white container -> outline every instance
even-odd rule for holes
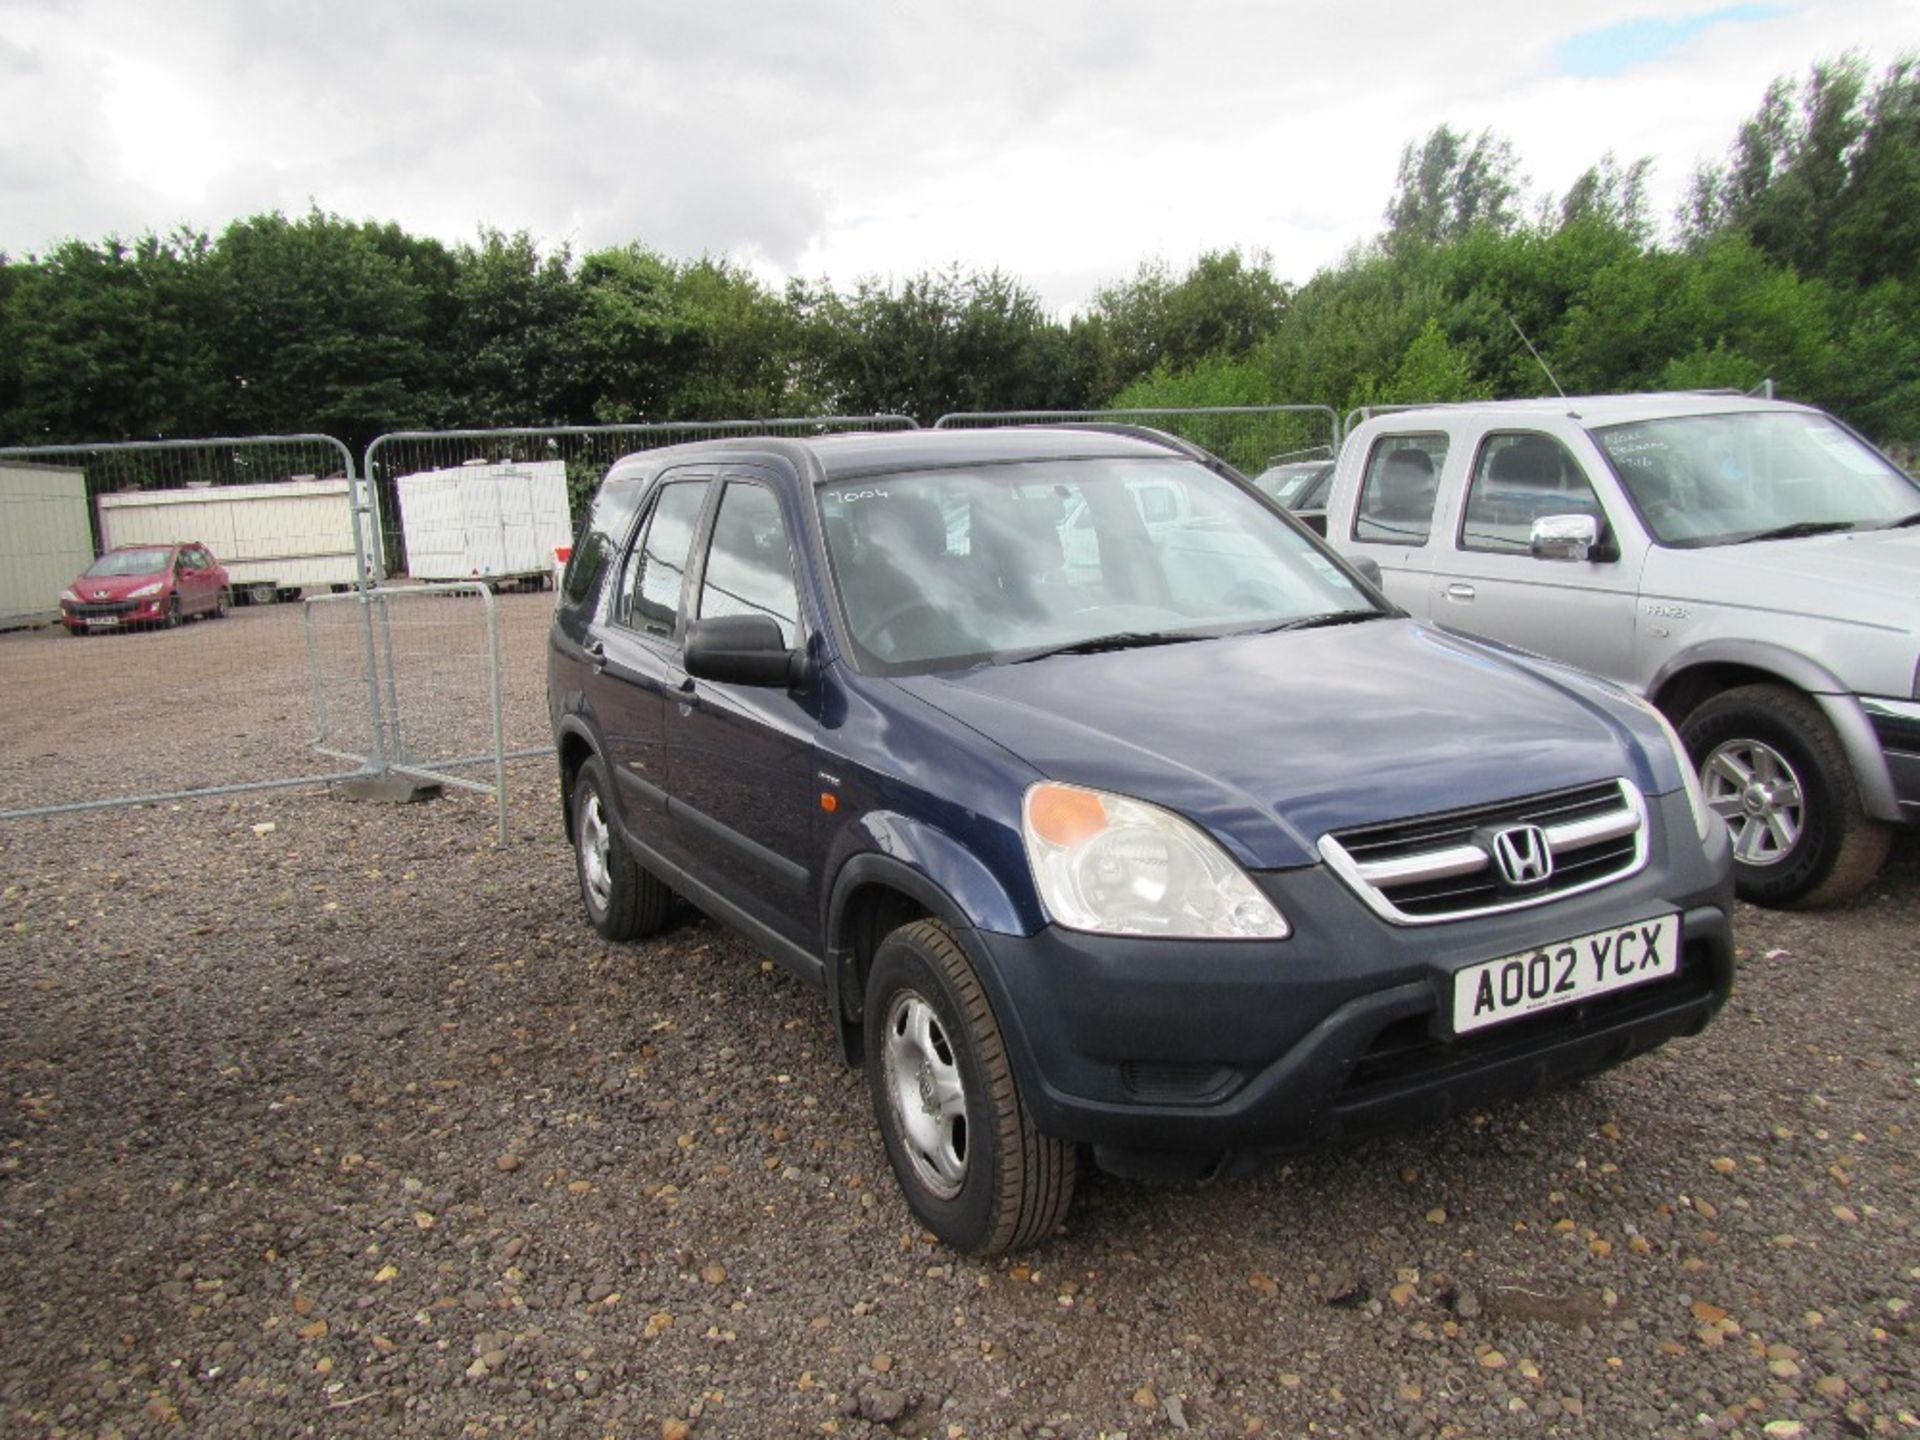
[[[87,507],[85,474],[78,469],[0,461],[0,629],[17,628],[58,618],[60,593],[95,559]]]
[[[564,462],[558,461],[479,464],[399,476],[396,481],[408,575],[419,581],[549,582],[556,548],[572,544],[572,530]]]
[[[349,482],[343,478],[292,480],[268,484],[122,492],[98,497],[102,538],[107,546],[202,542],[229,571],[235,596],[257,603],[296,599],[307,588],[352,586],[357,578]]]

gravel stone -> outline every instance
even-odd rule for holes
[[[0,823],[0,1433],[30,1437],[935,1436],[1233,1435],[1672,1437],[1913,1434],[1920,1377],[1920,837],[1901,835],[1881,880],[1849,905],[1802,915],[1739,910],[1740,977],[1733,1002],[1708,1031],[1575,1087],[1196,1189],[1089,1178],[1060,1235],[1030,1252],[983,1263],[942,1252],[911,1219],[892,1183],[861,1075],[846,1068],[816,993],[690,908],[650,942],[610,947],[583,920],[550,759],[511,767],[508,843],[495,844],[491,802],[456,791],[427,806],[362,806],[313,790]],[[8,687],[0,737],[0,795],[29,804],[73,713],[59,686]],[[545,596],[500,596],[510,741],[542,743]],[[161,635],[53,642],[87,655],[165,641],[210,669],[243,665],[249,624],[292,622],[268,610]],[[190,728],[152,725],[129,773],[223,763]],[[1333,1306],[1323,1285],[1364,1276],[1373,1293]],[[272,725],[300,753],[298,693]]]

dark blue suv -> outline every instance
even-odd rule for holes
[[[1085,427],[715,441],[629,456],[611,468],[575,546],[553,626],[548,690],[568,827],[588,917],[611,940],[656,931],[676,892],[821,988],[850,1060],[864,1064],[892,1168],[918,1218],[956,1249],[990,1254],[1045,1238],[1065,1214],[1083,1156],[1123,1175],[1204,1175],[1391,1126],[1405,1126],[1604,1068],[1706,1024],[1732,983],[1730,847],[1666,721],[1625,692],[1567,669],[1416,623],[1235,471],[1184,443],[1150,431]]]

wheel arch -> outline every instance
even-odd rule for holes
[[[597,757],[599,752],[585,728],[576,721],[569,719],[563,721],[556,736],[556,754],[559,772],[565,836],[570,845],[575,841],[573,798],[575,779],[581,766],[589,759]]]
[[[943,922],[952,932],[992,995],[997,988],[973,933],[980,924],[999,927],[1017,924],[1014,904],[975,857],[949,837],[921,834],[913,851],[918,863],[911,863],[896,853],[865,851],[850,857],[836,872],[825,912],[826,983],[829,1003],[849,1063],[861,1063],[866,981],[878,945],[891,930],[925,917]]]
[[[1817,705],[1833,728],[1846,755],[1866,813],[1879,820],[1900,820],[1902,816],[1892,778],[1873,726],[1853,693],[1830,669],[1800,652],[1756,640],[1719,640],[1686,651],[1667,662],[1648,685],[1646,695],[1679,728],[1690,714],[1714,695],[1750,684],[1784,684],[1802,693]]]

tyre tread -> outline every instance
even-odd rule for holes
[[[1812,752],[1822,790],[1832,790],[1838,811],[1821,822],[1839,836],[1832,860],[1801,890],[1764,898],[1743,892],[1743,898],[1782,908],[1813,909],[1838,904],[1865,889],[1879,873],[1891,846],[1891,828],[1865,814],[1853,768],[1835,730],[1814,700],[1785,684],[1764,683],[1737,687],[1711,697],[1687,716],[1683,728],[1690,733],[1701,724],[1711,724],[1727,713],[1753,708],[1767,713]]]
[[[991,1226],[975,1253],[991,1256],[1033,1244],[1054,1233],[1070,1208],[1077,1179],[1078,1155],[1072,1144],[1038,1133],[1020,1096],[1001,1030],[984,990],[954,933],[939,920],[920,920],[893,934],[918,946],[946,978],[963,1007],[987,1087],[990,1117],[1007,1143],[1000,1148],[1004,1160],[995,1176],[997,1191],[991,1207]]]

